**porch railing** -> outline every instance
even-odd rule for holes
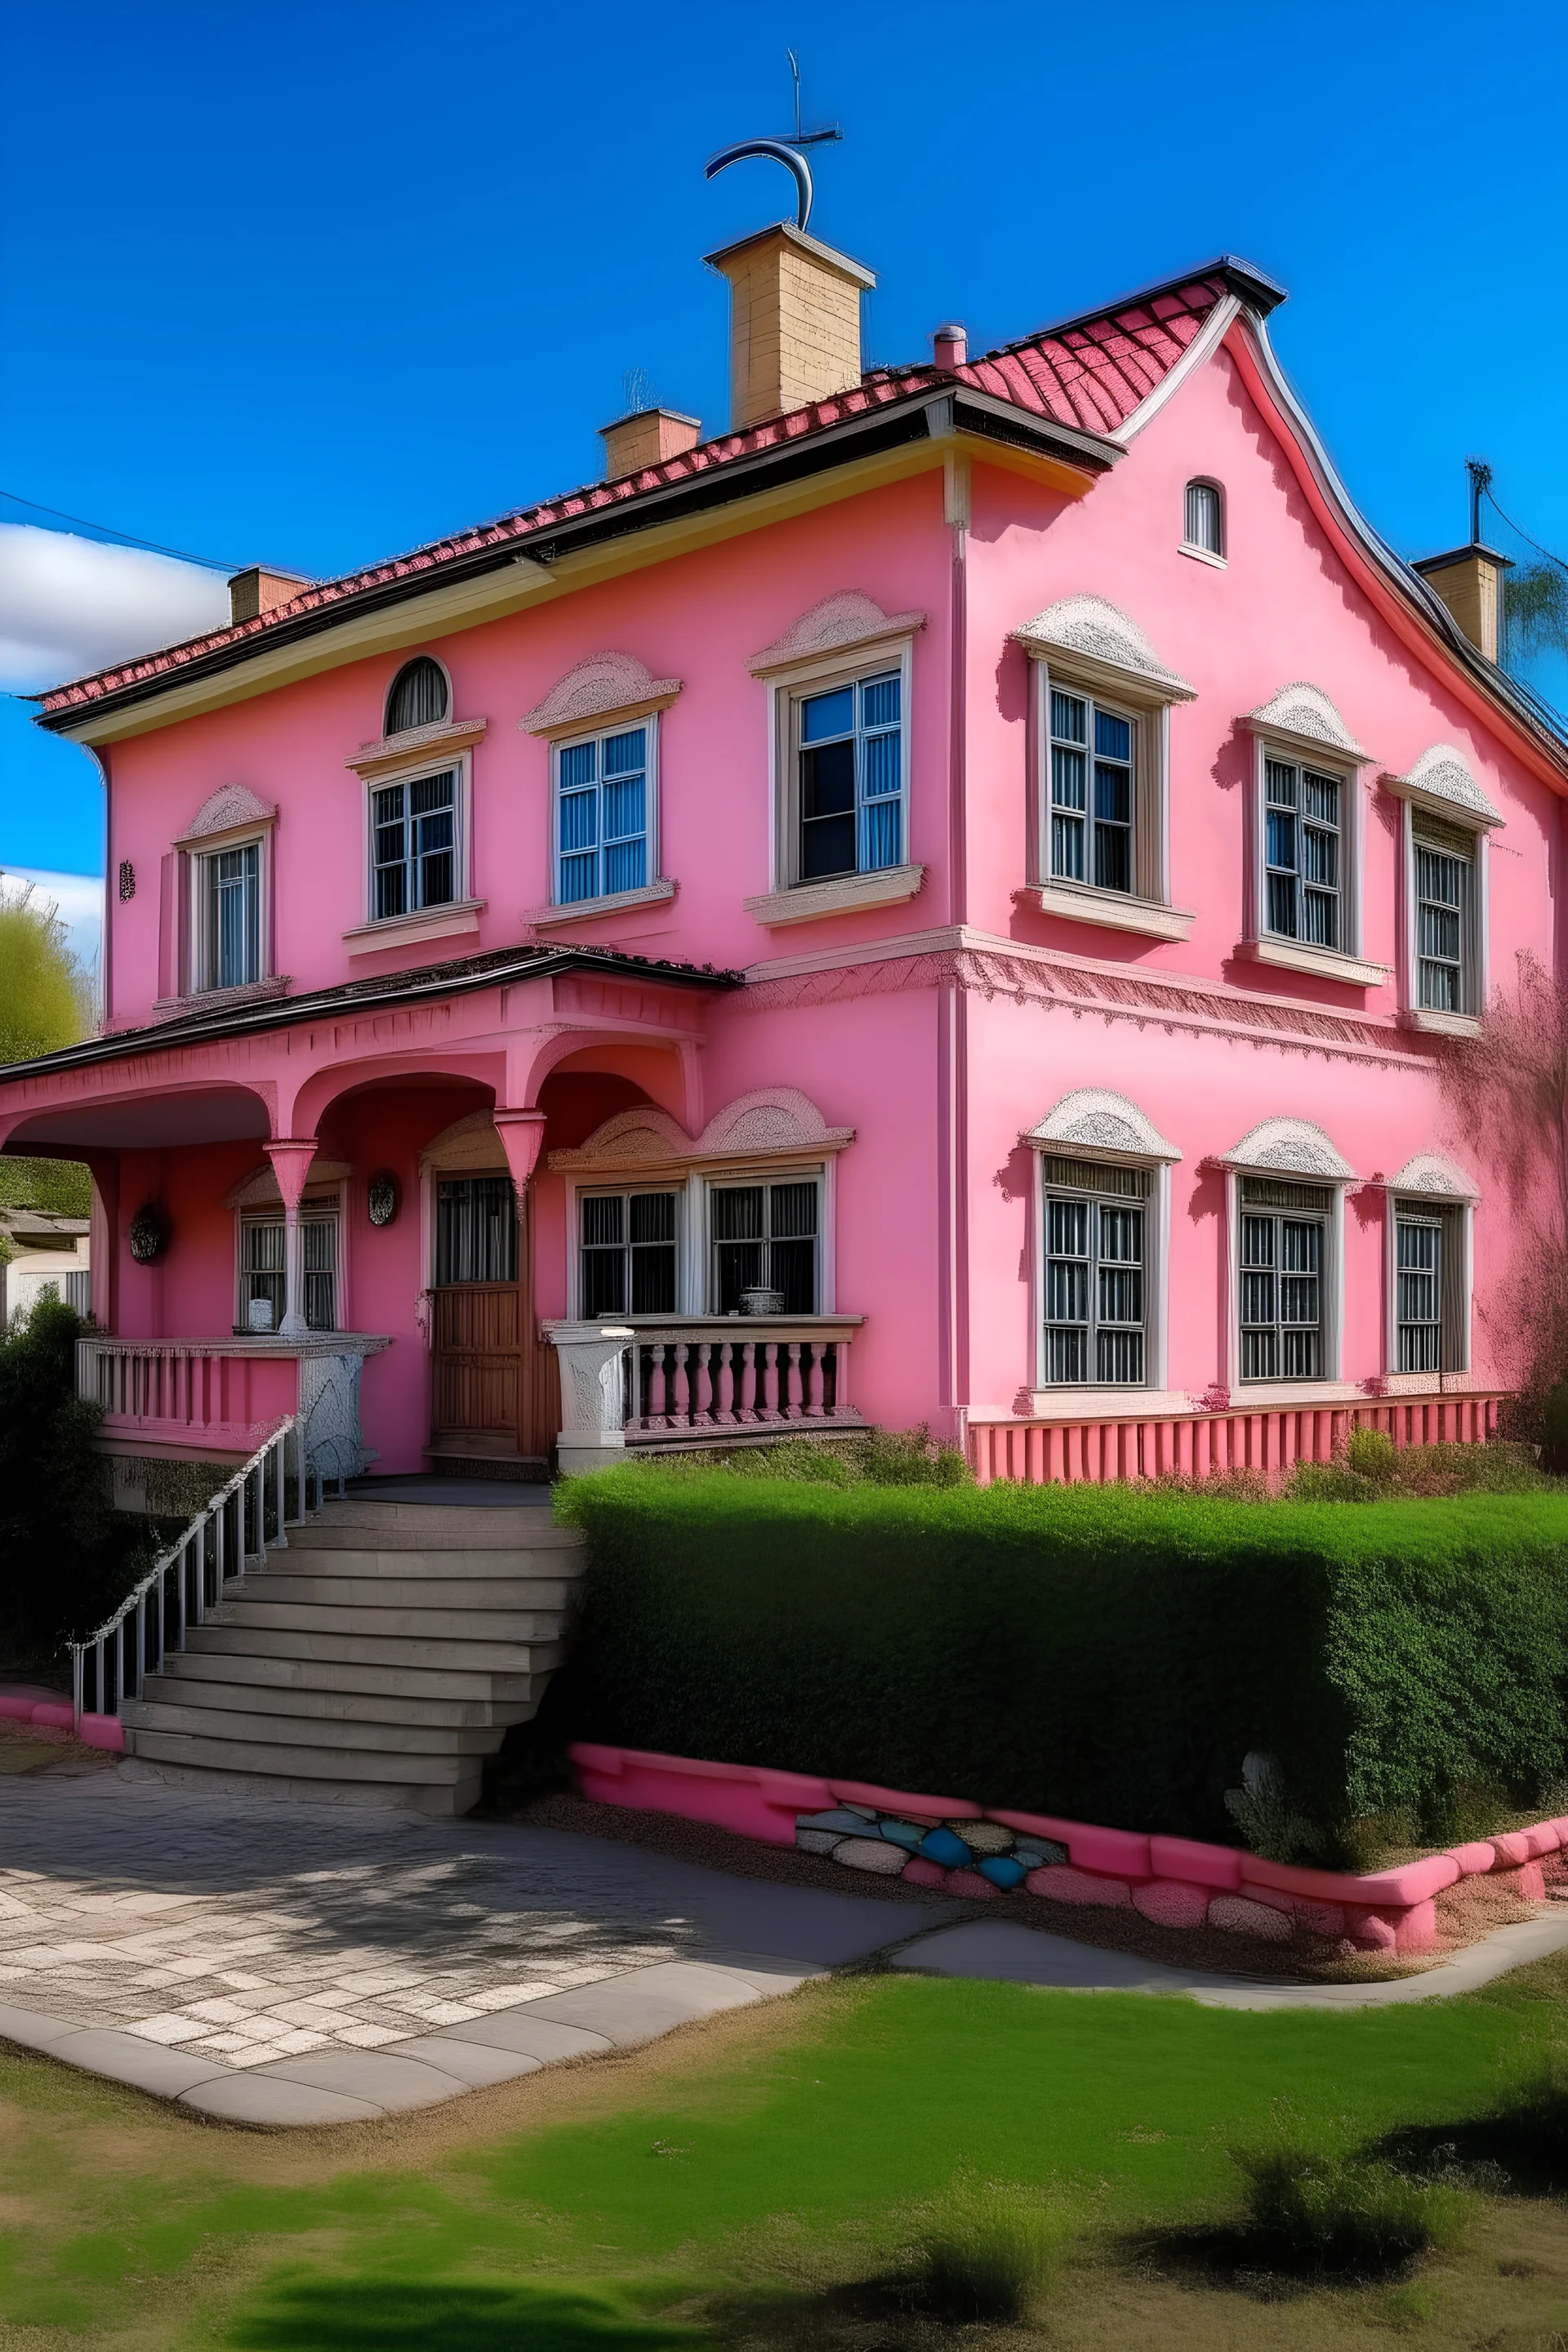
[[[283,1420],[186,1527],[111,1616],[82,1643],[71,1644],[73,1709],[78,1724],[85,1712],[118,1717],[124,1699],[140,1695],[146,1673],[161,1673],[167,1655],[184,1651],[188,1629],[221,1603],[226,1582],[264,1563],[268,1549],[287,1548],[287,1527],[300,1524],[321,1500],[322,1478],[305,1454],[295,1416]]]
[[[866,1426],[849,1397],[849,1350],[860,1317],[636,1318],[625,1323],[549,1322],[542,1327],[561,1358],[563,1426],[560,1437],[560,1466],[567,1473],[600,1466],[627,1447],[735,1444],[788,1433],[824,1433]]]

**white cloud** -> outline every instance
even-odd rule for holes
[[[230,614],[226,576],[181,561],[27,525],[0,523],[0,689],[28,694],[226,625]]]
[[[29,882],[35,886],[34,903],[53,903],[65,924],[71,950],[87,971],[95,972],[100,959],[104,915],[104,882],[101,877],[7,866],[0,870],[0,897],[16,897]]]

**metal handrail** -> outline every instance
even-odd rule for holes
[[[84,1712],[118,1716],[124,1698],[139,1695],[146,1671],[161,1672],[167,1654],[184,1651],[188,1625],[204,1623],[208,1609],[221,1604],[226,1580],[267,1558],[268,1488],[272,1487],[274,1533],[271,1548],[287,1548],[287,1528],[310,1517],[312,1486],[319,1507],[324,1481],[309,1462],[296,1416],[281,1419],[266,1440],[198,1513],[109,1619],[82,1642],[71,1642],[73,1718],[79,1727]],[[297,1510],[288,1512],[289,1439],[297,1439],[292,1467]],[[92,1664],[93,1707],[85,1705],[89,1654]],[[256,1539],[253,1549],[247,1546],[247,1505]],[[133,1625],[133,1643],[127,1653],[127,1628]]]

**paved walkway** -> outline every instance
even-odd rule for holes
[[[1358,2008],[1445,1997],[1568,1944],[1568,1917],[1558,1912],[1498,1932],[1420,1977],[1383,1984],[1300,1985],[1167,1967],[1007,1921],[957,1918],[949,1902],[893,1906],[868,1896],[730,1877],[659,1853],[527,1824],[432,1821],[410,1812],[287,1803],[174,1784],[107,1763],[0,1778],[0,2037],[234,2122],[278,2126],[351,2121],[433,2103],[565,2057],[637,2044],[683,2022],[784,1990],[831,1968],[879,1952],[904,1969],[1072,1990],[1163,1990],[1225,2006]]]

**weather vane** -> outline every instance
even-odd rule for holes
[[[812,175],[804,148],[841,139],[843,133],[837,124],[808,131],[802,128],[800,78],[797,58],[792,49],[786,54],[794,82],[795,124],[793,135],[783,139],[766,138],[740,142],[712,155],[705,167],[705,177],[710,179],[732,163],[746,158],[763,157],[780,162],[793,174],[797,189],[797,228],[804,232],[807,227],[815,194]]]

